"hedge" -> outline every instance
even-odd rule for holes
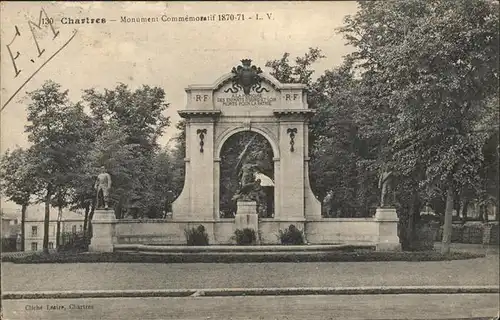
[[[363,252],[339,252],[300,254],[289,252],[266,254],[230,255],[217,253],[211,254],[170,254],[154,255],[143,253],[127,253],[123,252],[105,253],[68,253],[42,254],[38,253],[22,257],[4,257],[2,262],[10,262],[26,264],[37,263],[98,263],[103,262],[122,263],[236,263],[259,262],[357,262],[380,261],[428,261],[459,260],[479,258],[486,256],[482,254],[467,252],[455,252],[453,251],[448,254],[442,254],[437,251],[403,252],[386,252],[367,251]]]

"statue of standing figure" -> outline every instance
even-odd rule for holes
[[[393,197],[390,196],[393,195],[393,185],[392,187],[393,181],[393,173],[390,169],[388,165],[384,165],[384,166],[380,175],[379,180],[379,189],[381,189],[381,192],[380,207],[384,207],[393,205]]]
[[[106,171],[105,167],[103,165],[101,168],[101,173],[97,177],[94,187],[97,191],[96,196],[96,208],[100,209],[104,208],[104,209],[108,210],[109,200],[109,191],[111,187],[111,176]],[[102,193],[102,201],[100,201],[100,196]]]

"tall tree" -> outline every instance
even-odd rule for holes
[[[322,199],[330,192],[331,195],[323,206],[331,208],[324,214],[336,216],[366,216],[370,214],[370,208],[373,204],[375,179],[368,169],[372,162],[367,159],[373,153],[360,133],[358,121],[356,114],[364,114],[356,111],[360,102],[356,97],[360,94],[357,81],[352,67],[352,61],[348,60],[338,67],[326,71],[316,79],[313,79],[314,63],[325,57],[320,49],[310,47],[310,51],[290,62],[290,56],[287,52],[279,59],[270,61],[265,65],[272,69],[271,74],[282,82],[302,83],[307,85],[309,107],[316,110],[315,116],[311,119],[309,124],[310,166],[311,185],[315,193]],[[370,137],[371,141],[378,141],[376,138]]]
[[[149,216],[162,214],[155,209],[160,205],[149,202],[153,198],[158,199],[162,197],[150,193],[160,193],[164,191],[152,188],[155,171],[153,165],[156,155],[159,151],[158,139],[161,135],[165,127],[169,125],[169,119],[163,114],[169,105],[164,102],[165,96],[164,90],[156,87],[143,86],[135,91],[130,90],[126,85],[121,84],[112,90],[106,90],[102,93],[92,89],[86,90],[83,99],[90,108],[95,128],[94,156],[92,162],[93,167],[105,166],[111,174],[113,179],[113,187],[110,195],[117,217],[121,218],[128,214],[135,216]]]
[[[84,216],[83,233],[85,237],[89,238],[90,222],[94,212],[96,203],[96,192],[94,188],[95,179],[97,174],[97,168],[93,156],[94,155],[93,151],[97,138],[101,128],[89,115],[85,115],[82,124],[82,164],[70,186],[69,193],[69,199],[70,209],[73,210],[84,209]]]
[[[25,251],[25,230],[26,210],[31,201],[32,197],[38,193],[39,189],[38,181],[33,174],[33,159],[31,159],[28,150],[17,148],[11,151],[7,150],[5,153],[0,162],[0,189],[3,195],[9,200],[21,206],[21,251]]]
[[[405,2],[392,1],[378,2],[360,2],[360,9],[356,15],[346,19],[346,26],[341,29],[348,41],[357,50],[349,57],[357,62],[363,72],[370,72],[384,93],[383,101],[394,116],[389,125],[390,138],[389,143],[392,160],[404,176],[414,176],[420,185],[437,186],[446,192],[446,201],[443,252],[448,252],[451,238],[451,216],[456,192],[463,185],[478,185],[478,169],[482,164],[482,149],[486,135],[476,129],[484,112],[487,98],[497,94],[498,74],[498,3],[490,1],[444,0],[431,1],[419,0]]]
[[[158,138],[162,135],[163,131],[170,123],[169,118],[163,115],[169,105],[165,100],[165,94],[163,89],[156,87],[152,87],[145,85],[134,91],[130,90],[125,84],[120,84],[112,90],[106,90],[102,93],[92,89],[85,90],[83,98],[88,104],[97,127],[104,131],[107,124],[112,123],[122,129],[127,138],[127,144],[136,144],[140,146],[141,151],[148,152],[154,151],[158,146]]]
[[[320,49],[310,47],[308,51],[302,56],[296,57],[293,64],[289,61],[290,53],[286,52],[283,55],[280,59],[272,60],[266,62],[265,66],[271,69],[271,74],[278,80],[283,83],[299,83],[304,84],[310,87],[314,83],[313,75],[315,71],[312,67],[312,65],[325,57]]]
[[[48,252],[50,207],[58,190],[64,190],[68,186],[82,166],[83,160],[82,151],[84,147],[82,143],[82,125],[84,117],[83,106],[79,104],[74,104],[69,101],[67,91],[61,91],[61,86],[53,81],[46,81],[40,89],[27,93],[31,101],[28,107],[28,124],[25,129],[28,134],[28,141],[33,144],[30,149],[34,163],[34,178],[38,180],[43,187],[43,195],[38,200],[45,203],[44,231],[43,248],[44,252]]]

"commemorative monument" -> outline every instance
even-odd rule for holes
[[[186,108],[177,113],[186,120],[185,182],[182,192],[172,204],[172,219],[139,222],[131,220],[112,220],[109,216],[104,224],[112,226],[109,234],[105,231],[109,250],[114,247],[109,244],[145,243],[185,245],[184,229],[203,225],[209,237],[210,244],[231,244],[235,229],[253,228],[262,244],[279,244],[278,233],[292,224],[303,232],[309,244],[356,243],[372,244],[383,250],[399,250],[399,241],[397,235],[397,217],[393,208],[379,208],[374,218],[324,218],[321,214],[321,203],[313,193],[309,185],[308,123],[315,110],[308,108],[306,86],[301,84],[283,84],[254,65],[250,59],[243,59],[239,65],[210,85],[191,85],[186,88],[187,98]],[[264,174],[254,162],[241,163],[238,191],[231,198],[235,201],[236,215],[230,218],[220,217],[221,150],[228,139],[241,132],[250,132],[267,140],[272,150],[273,177]],[[272,205],[272,215],[263,216],[257,213],[268,204]],[[261,200],[272,196],[272,201]]]

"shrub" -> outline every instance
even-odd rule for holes
[[[295,225],[291,224],[288,228],[283,231],[284,230],[279,230],[279,234],[278,236],[280,240],[281,244],[288,245],[300,245],[304,244],[304,236],[302,231],[298,229],[297,229]]]
[[[205,227],[202,225],[200,225],[196,228],[187,229],[183,232],[185,232],[186,241],[188,246],[204,246],[209,245],[208,235],[205,231]]]
[[[82,232],[76,233],[63,232],[61,234],[60,243],[57,250],[61,252],[76,252],[87,251],[91,241],[90,237]]]
[[[255,243],[256,241],[256,234],[254,230],[249,228],[244,228],[243,230],[237,229],[235,232],[234,238],[235,238],[237,244],[240,245],[250,245]]]
[[[433,250],[434,246],[434,240],[439,227],[437,222],[432,222],[420,221],[416,227],[416,231],[415,238],[410,245],[408,249],[411,251],[424,251]]]

